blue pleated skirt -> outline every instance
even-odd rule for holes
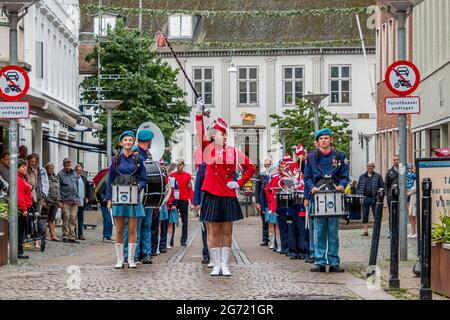
[[[267,214],[266,215],[266,220],[268,223],[277,224],[278,222],[278,216],[276,214],[269,210]]]
[[[143,205],[140,203],[136,205],[113,205],[112,208],[112,213],[113,217],[143,217],[145,216],[144,209]]]
[[[231,222],[243,219],[244,217],[238,201],[236,197],[226,197],[216,196],[209,193],[205,191],[203,195],[201,207],[200,221],[209,222]]]
[[[160,221],[164,221],[169,219],[169,213],[168,213],[166,204],[163,204],[160,209],[160,214],[159,219]]]
[[[177,223],[178,219],[178,210],[176,209],[172,210],[170,210],[169,217],[169,222],[170,224]]]

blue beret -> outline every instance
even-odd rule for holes
[[[315,132],[314,137],[316,141],[319,137],[320,137],[324,135],[327,135],[332,136],[333,134],[333,133],[330,129],[326,128],[319,130]]]
[[[146,129],[139,131],[139,132],[137,137],[138,141],[148,141],[153,139],[154,137],[154,133],[151,131],[147,129]]]
[[[136,145],[135,144],[132,148],[132,152],[137,152],[138,150],[138,146]]]
[[[119,138],[120,142],[123,138],[127,137],[130,137],[135,138],[134,132],[132,131],[126,131],[122,133]]]

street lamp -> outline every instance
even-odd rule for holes
[[[18,157],[17,120],[10,120],[9,125],[9,140],[10,168],[9,177],[10,181],[9,190],[9,223],[10,245],[10,264],[18,264],[18,228],[17,217],[18,205],[17,174],[16,170]],[[17,30],[18,22],[28,13],[28,8],[37,2],[39,0],[20,1],[12,0],[10,1],[0,1],[0,8],[8,18],[10,31],[9,48],[10,65],[17,65],[18,61],[18,39]],[[20,16],[19,13],[23,11],[24,11]]]
[[[308,93],[310,94],[303,95],[303,98],[308,100],[312,102],[314,106],[315,110],[315,131],[317,131],[320,129],[319,126],[319,106],[323,99],[324,100],[327,96],[328,98],[329,94],[321,93],[323,94],[314,94]]]
[[[112,111],[124,102],[121,100],[99,100],[98,103],[106,110],[107,114],[107,165],[109,166],[111,162],[112,146]]]
[[[400,261],[407,261],[407,221],[406,198],[406,174],[405,176],[407,159],[407,138],[406,115],[400,114],[398,119],[399,141],[399,156],[400,160],[399,169],[399,186],[400,190],[399,197],[399,245]],[[407,42],[406,37],[406,20],[408,16],[412,14],[413,8],[415,6],[422,2],[424,0],[380,0],[380,3],[385,5],[391,12],[397,21],[398,43],[398,60],[406,60],[406,46]]]
[[[359,136],[361,147],[363,150],[364,146],[364,139],[366,143],[366,165],[369,161],[369,143],[375,135],[376,134],[364,134],[361,132],[360,131]]]

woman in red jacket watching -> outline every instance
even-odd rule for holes
[[[210,276],[230,276],[229,263],[229,257],[231,248],[232,236],[232,228],[233,222],[244,218],[237,199],[237,190],[241,187],[252,177],[256,170],[256,168],[247,156],[237,149],[226,144],[227,136],[227,124],[223,119],[219,118],[209,127],[208,132],[210,139],[206,139],[202,112],[204,105],[200,97],[197,102],[196,127],[196,132],[198,141],[203,150],[202,159],[206,164],[206,168],[204,180],[202,186],[203,197],[201,207],[200,221],[205,221],[208,225],[208,232],[210,232],[210,241],[207,246],[210,248],[212,261],[214,266]],[[242,178],[235,180],[235,171],[238,164],[243,170]]]
[[[24,255],[23,248],[23,242],[25,235],[27,216],[29,210],[32,206],[33,202],[32,193],[32,185],[26,181],[25,176],[27,173],[27,165],[26,161],[19,159],[18,164],[17,176],[18,178],[18,236],[18,258],[23,259],[28,259],[28,255]]]

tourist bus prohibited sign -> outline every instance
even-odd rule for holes
[[[30,86],[30,82],[27,71],[22,68],[18,66],[7,66],[0,70],[0,97],[8,101],[14,101],[19,100],[26,95],[28,91]]]
[[[418,87],[420,82],[420,74],[418,68],[412,63],[408,61],[401,60],[396,62],[389,66],[386,72],[385,78],[386,84],[390,91],[397,95],[402,96],[406,96],[410,94],[415,91]]]

